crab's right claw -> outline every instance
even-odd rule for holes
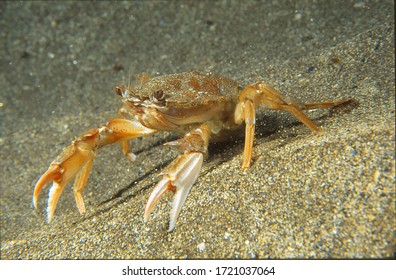
[[[53,181],[49,194],[47,213],[48,223],[52,220],[57,203],[63,189],[68,182],[75,177],[74,182],[74,195],[78,209],[82,215],[85,211],[85,207],[83,199],[82,192],[87,181],[97,150],[106,145],[118,142],[122,144],[124,153],[128,155],[133,159],[133,154],[129,153],[129,146],[126,141],[133,138],[154,134],[155,130],[147,128],[138,122],[133,120],[121,119],[112,119],[106,125],[99,128],[94,128],[85,132],[75,140],[51,163],[49,168],[40,178],[35,187],[33,198],[33,203],[36,209],[38,197],[41,190],[45,185]]]
[[[61,170],[58,164],[53,166],[50,166],[48,170],[42,175],[37,183],[36,183],[34,191],[33,200],[34,207],[37,209],[38,208],[37,203],[39,194],[44,186],[51,181],[58,182],[61,180]]]
[[[53,217],[58,200],[66,184],[74,177],[76,177],[74,185],[74,194],[80,214],[85,212],[85,207],[81,192],[87,180],[91,168],[94,155],[92,151],[82,149],[78,147],[78,143],[75,142],[69,146],[60,154],[56,160],[52,162],[49,168],[41,177],[36,184],[34,189],[33,200],[34,207],[37,209],[37,203],[40,192],[44,186],[52,181],[53,183],[49,193],[47,212],[47,221],[50,222]]]
[[[163,178],[154,189],[150,196],[145,209],[144,220],[147,221],[150,214],[159,200],[165,193],[165,192],[170,190],[175,192],[174,198],[170,215],[170,223],[168,232],[172,231],[174,228],[179,214],[188,194],[192,186],[196,180],[201,169],[203,161],[203,154],[199,152],[189,152],[191,153],[186,153],[180,156],[174,161],[171,164],[163,173],[162,171]]]

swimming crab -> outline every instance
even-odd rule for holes
[[[256,117],[255,108],[261,105],[268,109],[287,111],[317,134],[321,129],[304,114],[303,110],[322,108],[330,108],[348,102],[349,99],[332,102],[308,103],[297,103],[289,101],[277,90],[262,82],[255,83],[243,88],[236,82],[225,77],[196,72],[160,76],[151,78],[144,74],[137,77],[137,82],[133,85],[119,85],[113,90],[123,103],[119,110],[119,117],[108,121],[104,126],[88,130],[75,139],[50,165],[48,170],[42,175],[35,186],[33,197],[33,202],[36,209],[38,197],[41,190],[48,182],[53,182],[49,192],[47,215],[48,223],[52,220],[58,200],[66,184],[74,178],[74,195],[79,212],[83,214],[86,210],[82,194],[94,159],[99,149],[110,144],[119,143],[124,154],[133,160],[136,156],[130,152],[130,139],[154,134],[159,131],[172,131],[182,136],[182,138],[165,144],[180,147],[183,152],[161,173],[162,177],[149,197],[144,214],[145,222],[149,219],[150,214],[161,197],[168,191],[174,191],[174,197],[170,214],[169,232],[173,230],[182,207],[192,186],[198,177],[210,140],[217,141],[223,140],[231,131],[236,130],[243,122],[245,126],[245,137],[242,168],[247,169],[251,166]]]

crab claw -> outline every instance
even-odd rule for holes
[[[148,221],[150,214],[159,200],[165,193],[165,192],[170,190],[175,192],[172,208],[170,212],[170,222],[168,232],[172,231],[175,227],[176,221],[183,205],[192,186],[196,180],[201,169],[203,161],[203,154],[199,152],[189,152],[191,153],[186,153],[180,156],[163,172],[159,175],[163,175],[163,179],[156,186],[150,196],[145,209],[144,220]]]
[[[148,128],[136,121],[124,119],[112,119],[104,126],[88,130],[74,140],[50,165],[49,169],[40,178],[35,187],[33,198],[33,203],[36,209],[38,197],[41,190],[45,185],[53,181],[49,194],[47,213],[48,223],[52,220],[59,197],[64,187],[70,180],[74,178],[74,196],[79,211],[82,215],[86,210],[83,198],[82,192],[86,184],[97,150],[107,145],[120,142],[122,148],[124,153],[133,159],[133,154],[129,153],[129,147],[127,140],[134,138],[152,134],[157,131]]]
[[[78,148],[75,141],[72,145],[68,146],[50,166],[48,170],[43,174],[36,184],[34,189],[33,200],[34,206],[37,210],[38,206],[37,202],[40,193],[43,187],[52,181],[53,181],[51,189],[50,187],[47,211],[47,219],[48,223],[52,220],[58,200],[66,184],[74,177],[76,177],[74,187],[75,191],[74,193],[78,208],[81,214],[85,212],[85,205],[81,194],[81,190],[85,184],[93,161],[94,155],[91,151],[85,151]]]
[[[33,198],[33,202],[34,206],[36,209],[38,208],[37,203],[38,197],[41,190],[45,185],[51,181],[55,182],[60,180],[61,178],[61,170],[58,164],[54,166],[50,166],[50,168],[44,173],[36,184],[35,186]]]

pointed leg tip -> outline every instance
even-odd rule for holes
[[[323,129],[319,126],[316,127],[316,128],[311,131],[316,135],[319,135],[320,136],[324,134]]]
[[[244,164],[244,162],[241,167],[242,168],[242,172],[243,170],[244,172],[248,170],[249,170],[250,166],[250,161],[248,164]]]
[[[131,152],[127,154],[128,159],[133,162],[136,161],[137,156],[133,153]]]
[[[86,212],[86,211],[85,207],[84,209],[78,209],[81,216],[82,215],[83,216]]]
[[[81,193],[82,192],[75,192],[74,195],[77,207],[80,214],[83,215],[86,211],[86,209],[83,197]]]

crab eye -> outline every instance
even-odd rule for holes
[[[165,102],[165,95],[163,91],[164,90],[156,90],[158,91],[154,91],[152,95],[153,101],[158,104],[164,104]]]
[[[116,86],[114,89],[115,94],[117,94],[117,95],[122,97],[123,93],[123,87],[121,86]]]

